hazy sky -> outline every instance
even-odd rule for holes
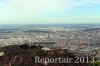
[[[100,21],[100,0],[0,0],[0,24],[32,24],[53,23],[99,23]]]

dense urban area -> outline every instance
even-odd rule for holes
[[[48,25],[44,26],[46,25],[40,26],[39,24],[39,28],[37,25],[26,25],[24,26],[12,26],[0,27],[0,46],[1,48],[14,45],[19,45],[28,44],[30,46],[34,45],[35,46],[43,46],[42,50],[43,49],[47,50],[60,49],[67,50],[69,52],[74,54],[72,55],[81,56],[89,56],[94,57],[96,62],[100,62],[100,26],[98,25],[52,25],[54,26],[50,25]],[[1,51],[0,54],[1,56],[3,53],[3,51]],[[63,64],[62,66],[64,66]]]

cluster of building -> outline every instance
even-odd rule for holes
[[[53,48],[54,47],[59,47],[67,49],[70,51],[75,52],[86,53],[90,53],[92,55],[93,52],[96,56],[100,56],[100,33],[99,29],[98,31],[91,31],[79,30],[73,29],[75,30],[67,29],[62,29],[64,30],[59,31],[61,30],[44,31],[40,32],[42,31],[31,31],[27,30],[29,31],[25,30],[26,31],[20,30],[13,30],[10,32],[0,32],[0,45],[1,47],[11,45],[20,44],[18,45],[22,44],[27,43],[31,44],[35,42],[46,42],[50,41],[55,42],[55,44],[51,44]],[[45,45],[46,47],[46,44]]]

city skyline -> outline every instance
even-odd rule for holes
[[[83,24],[89,24],[87,23],[91,24],[100,23],[100,18],[99,20],[100,14],[100,8],[99,10],[100,5],[100,1],[98,0],[80,0],[82,1],[78,0],[61,0],[63,1],[59,0],[0,0],[0,24],[55,24],[60,23],[58,24],[64,23],[71,24],[69,23],[74,24],[72,23],[76,24],[78,23]]]

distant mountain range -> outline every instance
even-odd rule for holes
[[[89,28],[95,28],[99,27],[100,29],[100,24],[33,24],[19,25],[15,25],[11,24],[13,25],[0,25],[0,29],[29,29],[40,28],[44,28],[55,27],[68,28],[86,28],[84,29]]]

